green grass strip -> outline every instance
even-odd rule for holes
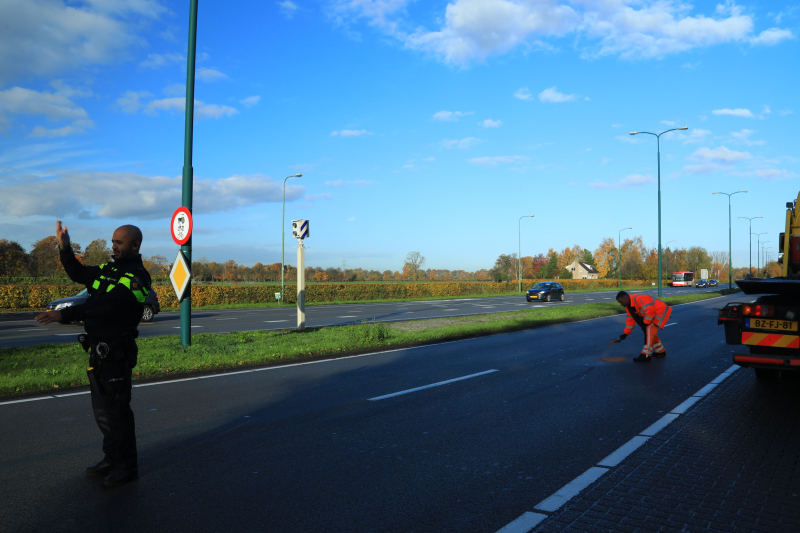
[[[355,325],[307,329],[302,332],[291,329],[275,331],[235,332],[224,334],[194,334],[191,347],[182,348],[178,335],[138,339],[140,361],[134,371],[134,381],[159,380],[194,374],[221,372],[250,367],[355,354],[394,348],[406,347],[521,330],[624,313],[624,309],[616,302],[580,305],[558,306],[501,313],[430,319],[391,323],[367,322]],[[47,344],[25,347],[0,349],[0,397],[21,396],[50,392],[60,392],[88,386],[86,371],[88,357],[76,343],[67,344]],[[663,298],[670,306],[715,297],[721,293],[702,293]]]

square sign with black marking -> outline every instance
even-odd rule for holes
[[[292,220],[292,227],[293,231],[292,233],[294,238],[302,239],[306,238],[310,236],[309,225],[309,220]]]

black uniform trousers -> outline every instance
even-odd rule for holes
[[[130,405],[132,384],[130,363],[125,359],[114,359],[108,358],[97,365],[105,381],[111,386],[114,396],[102,394],[91,393],[92,404],[95,420],[103,436],[103,451],[105,455],[105,460],[115,465],[116,469],[130,471],[138,468],[134,415]]]

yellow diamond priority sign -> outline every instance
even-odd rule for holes
[[[190,267],[182,251],[180,249],[175,260],[169,276],[171,281],[177,298],[180,303],[188,294],[188,289],[190,285],[191,276]]]

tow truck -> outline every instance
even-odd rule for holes
[[[786,204],[785,232],[780,233],[778,262],[781,267],[781,276],[776,278],[736,280],[736,283],[745,295],[758,296],[754,302],[729,303],[718,313],[718,325],[724,325],[725,339],[727,345],[740,345],[747,348],[748,353],[733,353],[733,362],[739,366],[753,368],[758,380],[774,380],[781,374],[785,377],[800,370],[800,332],[797,327],[800,320],[800,205],[800,193],[797,199]]]

